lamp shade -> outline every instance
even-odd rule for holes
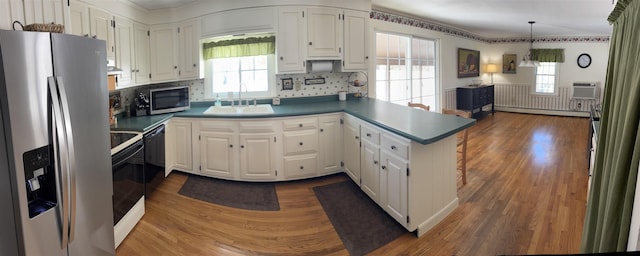
[[[487,64],[486,68],[486,72],[489,73],[494,73],[498,72],[497,65],[492,63],[488,64]]]

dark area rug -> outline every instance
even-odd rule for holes
[[[387,214],[356,185],[350,181],[336,183],[313,188],[316,195],[322,206],[340,237],[344,245],[351,255],[363,255],[376,249],[392,241],[408,231]]]
[[[251,210],[274,211],[280,210],[279,204],[274,183],[249,182],[231,181],[205,177],[190,175],[180,190],[180,194],[200,200],[220,205],[236,208]]]

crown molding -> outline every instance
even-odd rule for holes
[[[446,25],[440,24],[420,18],[414,17],[404,14],[392,13],[389,11],[377,9],[373,9],[370,14],[371,19],[400,24],[443,33],[454,36],[486,43],[490,44],[509,43],[530,43],[530,38],[486,38],[461,29]],[[606,36],[548,36],[534,38],[533,41],[537,43],[604,43],[610,41],[610,37]]]

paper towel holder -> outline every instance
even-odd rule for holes
[[[308,62],[309,62],[307,66],[308,70],[307,69],[308,73],[330,72],[333,72],[334,66],[333,60],[308,60]]]

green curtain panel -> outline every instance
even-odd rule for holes
[[[640,57],[640,1],[630,0],[619,0],[608,21],[613,25],[610,47],[603,106],[603,110],[598,139],[596,157],[590,193],[589,193],[581,247],[582,253],[597,253],[602,252],[625,251],[629,233],[640,155]]]
[[[564,49],[531,49],[532,59],[535,60],[542,62],[560,62],[560,63],[564,62]]]
[[[275,36],[270,36],[268,37],[254,37],[242,39],[236,39],[205,43],[203,45],[203,58],[206,60],[216,58],[224,58],[237,57],[252,56],[272,54],[275,54]]]

